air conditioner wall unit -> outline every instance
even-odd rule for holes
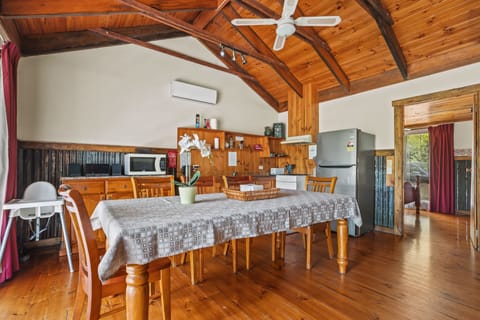
[[[212,104],[217,104],[217,90],[204,87],[183,82],[174,79],[171,83],[170,92],[171,96],[181,98],[202,102]]]

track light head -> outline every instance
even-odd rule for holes
[[[220,49],[221,47],[220,52],[220,56],[223,57],[225,56],[225,52],[224,47],[221,43],[220,45]]]
[[[232,61],[236,61],[235,50],[236,49],[232,49]]]
[[[247,62],[247,61],[244,54],[242,52],[241,56],[241,60],[242,64],[246,64]]]

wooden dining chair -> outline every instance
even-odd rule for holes
[[[215,176],[200,176],[195,185],[197,189],[197,194],[203,194],[214,193],[219,191],[218,184],[217,180]],[[186,177],[182,175],[179,180],[183,183],[187,182],[186,181]]]
[[[313,236],[316,232],[323,230],[325,235],[327,246],[329,258],[333,258],[334,254],[332,241],[331,236],[331,229],[330,222],[324,222],[304,227],[296,228],[292,229],[302,234],[304,245],[306,252],[306,268],[311,270],[311,256]],[[321,192],[334,193],[337,177],[314,177],[306,176],[304,190],[312,192]]]
[[[194,284],[198,281],[201,281],[203,278],[203,257],[201,248],[196,250],[188,252],[190,258],[191,279],[191,283]],[[195,185],[197,189],[197,194],[205,194],[218,192],[219,190],[217,179],[215,176],[200,176]],[[187,256],[187,253],[182,253],[180,260],[180,264],[185,264]],[[186,183],[186,179],[183,175],[179,178],[182,183]],[[212,251],[212,256],[216,256],[215,255],[216,246],[213,246]],[[195,261],[196,259],[199,267],[195,268]],[[196,275],[194,277],[195,270],[198,270]]]
[[[253,183],[253,181],[252,176],[222,176],[223,184],[224,184],[224,188],[230,189],[234,189],[239,190],[241,184],[249,184]]]
[[[225,189],[233,189],[238,190],[240,189],[240,185],[245,184],[252,184],[253,180],[252,176],[227,176],[223,175],[222,178],[224,184],[223,185]],[[250,268],[250,256],[251,238],[245,238],[245,244],[246,254],[245,258],[246,262],[246,269],[249,270]],[[232,240],[225,243],[223,253],[225,256],[229,254],[228,253],[230,246],[232,246],[234,251],[238,251],[236,249],[237,244],[236,240]],[[236,272],[237,268],[236,253],[234,253],[232,263],[233,271]]]
[[[102,282],[98,276],[98,267],[104,250],[98,248],[95,237],[83,199],[80,193],[76,190],[72,189],[67,185],[60,185],[58,192],[64,198],[65,206],[68,210],[78,243],[79,261],[79,276],[73,313],[73,320],[80,319],[81,317],[85,300],[87,300],[86,320],[94,320],[108,316],[114,313],[124,310],[125,306],[100,314],[102,298],[121,294],[125,294],[126,286],[126,272],[125,267],[120,268],[118,272],[106,281]],[[167,258],[160,258],[148,264],[148,280],[151,285],[151,293],[150,298],[158,298],[157,288],[153,284],[160,282],[160,289],[163,319],[171,319],[170,294],[170,260]]]
[[[162,197],[163,196],[174,196],[175,194],[174,180],[173,176],[141,177],[136,176],[131,178],[132,185],[134,196],[134,198]]]
[[[264,189],[268,189],[275,188],[276,186],[276,180],[274,176],[256,176],[254,177],[253,178],[253,183],[258,185],[262,185]]]

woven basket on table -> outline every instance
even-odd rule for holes
[[[224,193],[226,194],[227,198],[232,199],[244,201],[260,200],[274,198],[278,196],[280,189],[278,188],[271,188],[255,191],[243,191],[231,189],[224,189]]]

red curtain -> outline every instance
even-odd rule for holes
[[[430,149],[430,211],[437,212],[455,214],[454,187],[454,149],[453,124],[447,124],[434,127],[429,127]]]
[[[9,42],[2,46],[1,51],[3,83],[6,111],[6,115],[8,130],[8,155],[9,167],[7,179],[6,191],[4,200],[8,201],[16,197],[17,185],[17,69],[20,53],[17,47],[13,43]],[[19,270],[19,264],[16,237],[16,225],[14,221],[11,229],[2,263],[2,272],[0,275],[0,283],[12,277],[14,272]],[[3,221],[2,226],[1,235],[2,239],[8,220],[8,216],[5,211],[2,216]]]

